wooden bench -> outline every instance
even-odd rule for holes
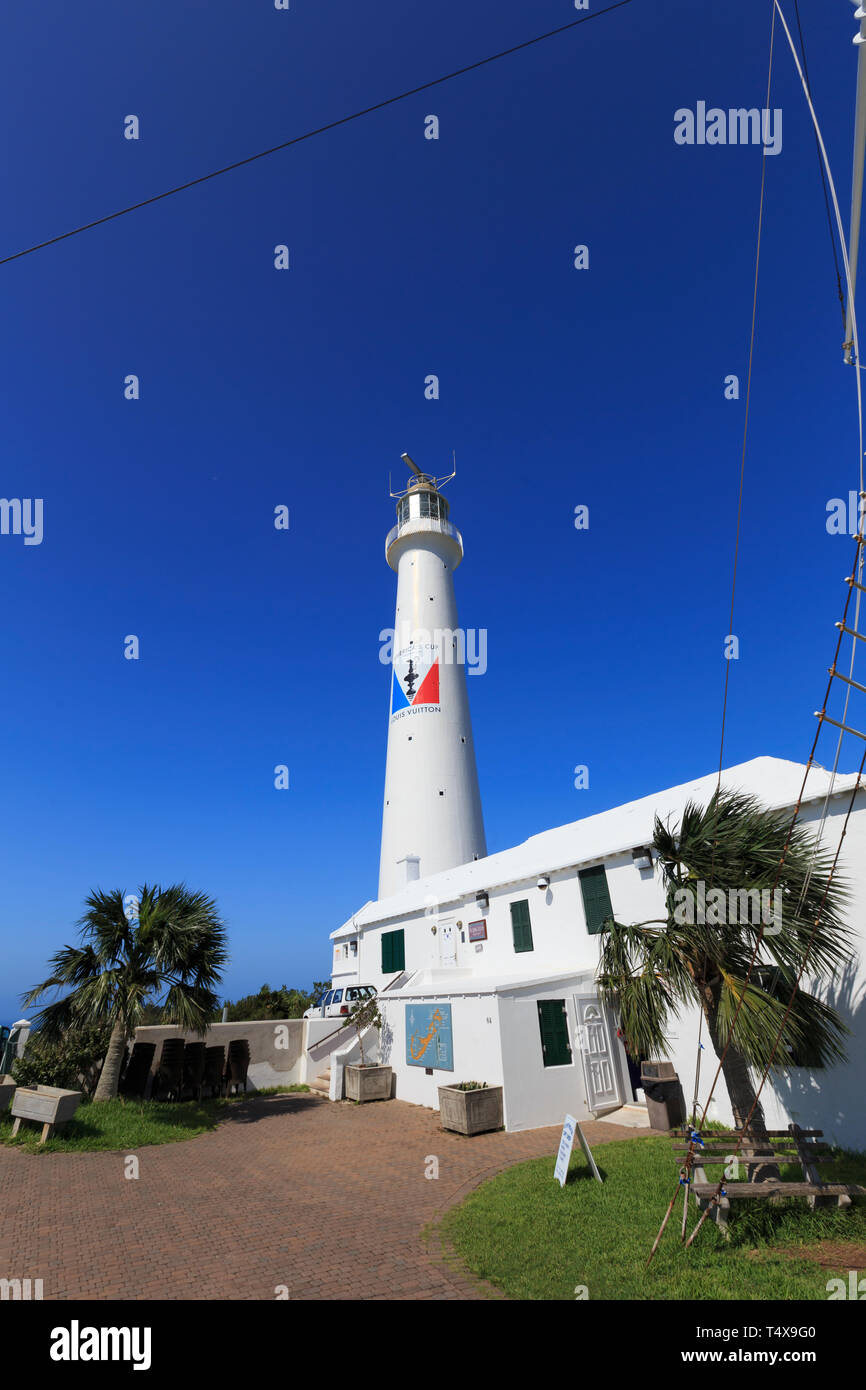
[[[689,1187],[701,1211],[711,1205],[711,1216],[723,1232],[727,1229],[731,1201],[741,1199],[763,1199],[780,1200],[787,1197],[805,1197],[812,1208],[827,1205],[850,1206],[853,1196],[866,1197],[866,1187],[859,1184],[827,1182],[819,1175],[817,1164],[839,1162],[840,1156],[834,1155],[831,1145],[816,1142],[824,1137],[822,1130],[803,1130],[794,1123],[785,1130],[768,1130],[765,1137],[746,1134],[739,1145],[740,1135],[737,1131],[708,1132],[701,1146],[696,1145]],[[787,1181],[776,1179],[760,1182],[723,1178],[721,1193],[717,1196],[719,1181],[708,1180],[703,1164],[708,1163],[726,1164],[732,1158],[750,1168],[763,1164],[789,1164],[798,1161],[803,1174],[803,1181]],[[677,1155],[687,1155],[690,1146],[681,1139],[672,1146]]]

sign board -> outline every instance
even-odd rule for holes
[[[595,1179],[601,1183],[603,1179],[598,1169],[587,1141],[579,1124],[576,1124],[576,1131],[589,1167]]]
[[[577,1121],[571,1116],[566,1115],[564,1123],[555,1168],[554,1177],[564,1188],[577,1125]]]
[[[577,1136],[591,1172],[597,1181],[603,1182],[589,1146],[579,1124],[574,1117],[567,1115],[564,1122],[554,1174],[555,1178],[563,1188],[566,1182],[570,1158],[572,1152],[575,1136]]]
[[[410,1065],[453,1071],[453,1045],[451,1015],[451,1005],[443,1003],[405,1004],[406,1062]]]
[[[468,923],[468,934],[470,942],[482,941],[487,939],[487,924],[485,918],[480,920]]]

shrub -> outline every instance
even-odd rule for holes
[[[289,989],[284,985],[278,990],[272,990],[268,984],[264,984],[257,994],[245,996],[237,1001],[226,1001],[228,1022],[252,1021],[272,1018],[287,1019],[301,1018],[305,1010],[315,1002],[315,998],[306,992],[295,989]],[[216,1016],[216,1022],[221,1016],[220,1012]]]
[[[37,1031],[30,1036],[23,1055],[13,1063],[12,1076],[18,1085],[29,1087],[45,1085],[69,1089],[80,1089],[90,1096],[95,1088],[107,1048],[110,1030],[106,1027],[95,1025],[67,1032],[59,1043],[50,1043],[43,1039]]]

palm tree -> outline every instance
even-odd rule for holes
[[[716,1055],[724,1058],[722,1070],[738,1129],[747,1121],[757,1135],[767,1137],[761,1108],[749,1068],[781,1070],[795,1063],[821,1067],[844,1059],[843,1036],[849,1031],[833,1009],[803,988],[798,988],[773,1059],[771,1053],[805,956],[804,978],[831,975],[850,958],[850,932],[841,915],[849,894],[835,876],[827,887],[832,859],[798,821],[791,832],[791,812],[766,810],[756,798],[720,789],[705,807],[687,803],[678,830],[655,819],[654,843],[665,890],[665,918],[626,926],[609,918],[602,940],[599,985],[605,1002],[618,1009],[628,1052],[635,1057],[666,1056],[668,1021],[684,1007],[699,1005]],[[764,935],[749,979],[749,963],[761,929],[761,906],[765,920]],[[731,1039],[732,1022],[742,1002]]]
[[[164,1020],[203,1036],[220,1002],[214,991],[227,958],[225,929],[213,900],[180,884],[165,888],[142,886],[138,894],[137,913],[124,911],[124,896],[120,890],[108,893],[97,890],[86,899],[86,910],[79,923],[82,944],[65,946],[51,960],[52,974],[23,997],[28,1006],[52,990],[70,989],[64,997],[46,1005],[34,1020],[45,1040],[58,1040],[70,1029],[102,1022],[111,1026],[110,1042],[94,1098],[97,1102],[116,1096],[126,1044],[142,1021],[146,1004],[160,1001]]]

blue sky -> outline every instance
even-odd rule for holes
[[[20,1016],[19,997],[73,932],[87,890],[182,880],[215,896],[230,927],[232,960],[223,991],[233,998],[267,982],[305,985],[329,971],[328,933],[375,893],[389,693],[377,638],[393,620],[394,578],[382,554],[403,449],[440,474],[456,449],[458,473],[448,493],[467,551],[456,581],[462,624],[488,630],[489,670],[469,681],[489,848],[494,852],[539,831],[710,771],[717,765],[744,402],[724,400],[724,376],[746,372],[761,157],[757,147],[679,147],[672,138],[677,107],[764,105],[770,5],[635,2],[618,12],[194,189],[0,268],[4,497],[44,498],[43,544],[0,535],[3,792],[0,802],[1,1021]],[[0,83],[6,150],[0,254],[8,254],[576,18],[567,0],[442,0],[434,7],[400,1],[296,0],[282,13],[265,0],[70,6],[54,1],[5,14]],[[765,754],[806,759],[853,547],[825,530],[826,501],[856,485],[857,442],[852,373],[840,364],[841,323],[811,126],[789,54],[778,34],[772,105],[783,108],[783,152],[769,160],[735,630],[742,653],[732,672],[725,763]],[[847,219],[856,59],[850,5],[802,1],[810,76]],[[141,400],[123,400],[126,374],[141,377]],[[274,270],[273,247],[290,246],[291,270]],[[290,531],[273,530],[275,505],[290,507]],[[123,637],[140,637],[140,661],[124,660]],[[290,790],[274,789],[273,767],[289,765]],[[589,270],[573,269],[575,244],[589,245]],[[590,506],[590,530],[574,531],[576,505]],[[139,115],[140,140],[122,138],[127,114]],[[574,765],[589,766],[589,789],[573,789]],[[440,376],[440,400],[424,400],[427,374]],[[440,140],[423,139],[429,113],[440,117]]]

